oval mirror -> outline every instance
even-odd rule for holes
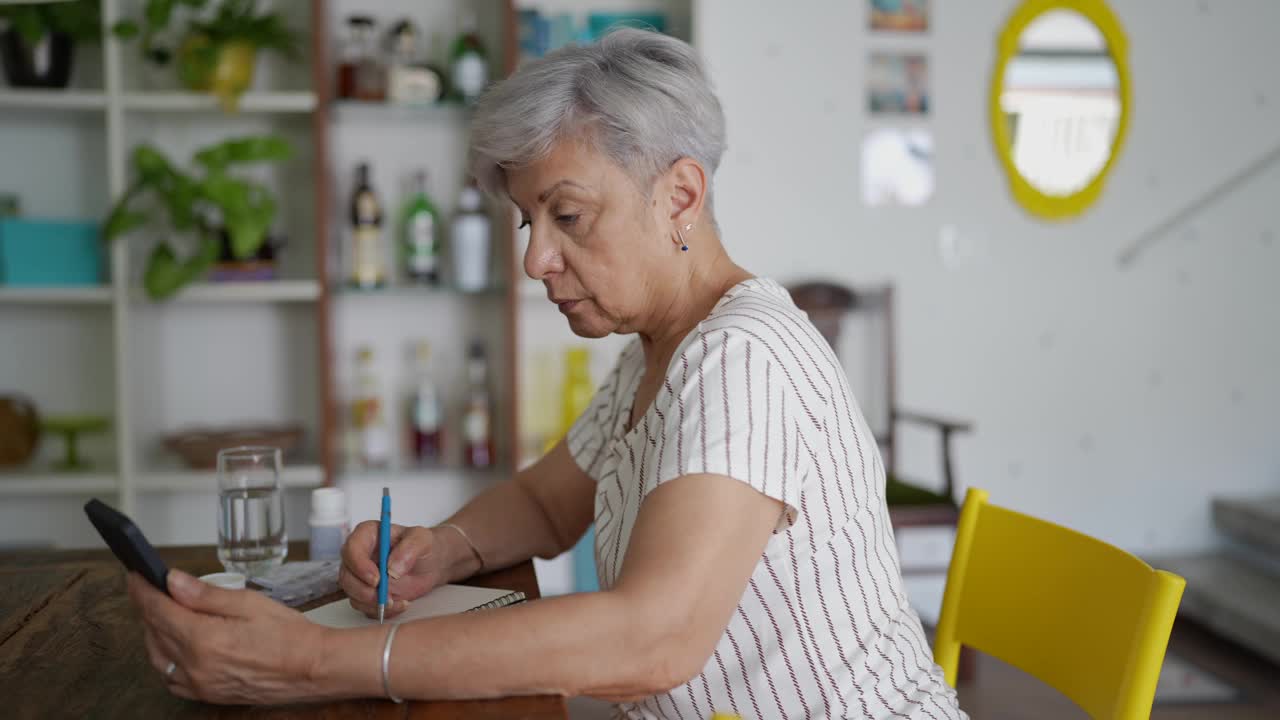
[[[1061,219],[1082,213],[1100,195],[1105,177],[1120,150],[1127,123],[1128,89],[1124,39],[1116,20],[1101,0],[1028,0],[1014,13],[1000,38],[1000,55],[993,84],[992,119],[994,140],[1016,199],[1030,212],[1044,218]]]

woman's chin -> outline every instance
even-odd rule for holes
[[[607,336],[613,332],[612,328],[600,318],[591,316],[578,316],[570,313],[567,318],[571,331],[576,335],[583,338],[594,339]]]

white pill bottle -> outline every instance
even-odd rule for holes
[[[343,489],[331,487],[324,487],[313,490],[311,497],[309,556],[311,561],[331,560],[340,558],[341,550],[349,532],[349,523],[346,494]]]

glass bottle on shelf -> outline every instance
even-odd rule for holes
[[[590,354],[588,349],[584,347],[567,348],[564,355],[564,377],[561,400],[561,435],[565,434],[582,413],[586,410],[595,391],[590,375]]]
[[[368,163],[361,163],[357,168],[356,182],[351,201],[351,285],[361,289],[373,289],[381,287],[386,283],[386,275],[382,255],[382,237],[381,228],[383,214],[381,204],[370,183],[370,169]]]
[[[411,282],[432,285],[438,285],[440,278],[440,246],[437,229],[439,213],[426,191],[426,171],[420,170],[414,174],[410,194],[403,211],[401,234],[405,275]]]
[[[428,104],[436,102],[444,95],[445,81],[441,73],[425,61],[421,32],[413,22],[406,18],[393,25],[388,32],[385,42],[388,55],[387,86],[387,97],[392,102],[404,104]]]
[[[491,220],[483,210],[483,196],[474,179],[470,179],[461,192],[459,199],[459,211],[453,219],[451,230],[451,253],[453,261],[454,280],[458,289],[465,292],[477,292],[486,289],[490,283]]]
[[[521,467],[545,454],[559,441],[561,411],[559,405],[563,372],[558,353],[546,348],[539,348],[528,351],[528,360],[522,362],[520,382],[521,394],[518,408],[520,415],[518,425],[521,434],[519,463]]]
[[[488,84],[489,75],[488,58],[484,45],[478,34],[478,26],[475,10],[467,8],[463,11],[461,31],[455,40],[450,53],[450,73],[452,95],[454,99],[469,103],[478,98]]]
[[[371,348],[363,346],[357,350],[356,385],[352,406],[352,425],[357,437],[357,466],[366,469],[381,469],[387,467],[390,458],[391,444],[385,417],[382,410],[381,386],[374,364],[374,355]]]
[[[379,102],[385,100],[386,86],[385,70],[377,55],[376,46],[376,22],[373,17],[366,15],[353,15],[348,18],[348,36],[339,68],[338,94],[340,98]]]
[[[413,383],[409,405],[409,428],[411,460],[418,467],[437,465],[441,462],[443,453],[443,409],[430,365],[430,344],[420,340],[415,346]]]
[[[358,74],[361,64],[370,50],[373,21],[371,17],[360,15],[348,16],[346,21],[347,33],[340,50],[340,59],[337,70],[337,83],[336,94],[338,99],[349,100],[358,98]]]
[[[464,465],[474,468],[488,468],[495,464],[495,457],[492,433],[492,407],[488,381],[488,369],[484,346],[478,340],[470,347],[467,363],[468,387],[466,405],[464,410],[462,432],[464,443]]]

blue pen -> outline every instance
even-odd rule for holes
[[[388,488],[384,486],[382,500],[379,533],[379,566],[378,599],[378,609],[379,623],[383,624],[387,602],[389,582],[387,564],[391,541],[390,535],[391,525],[391,502]]]

